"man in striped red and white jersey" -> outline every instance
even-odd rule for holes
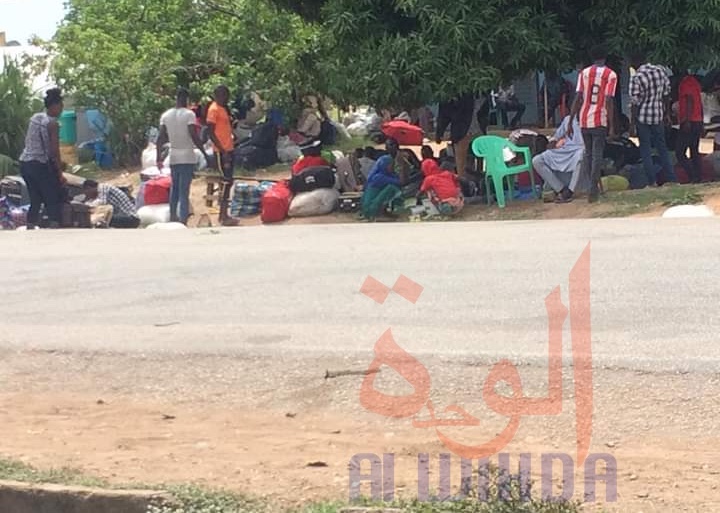
[[[579,123],[582,131],[585,148],[584,168],[586,172],[590,171],[591,185],[589,201],[594,202],[598,200],[604,150],[608,136],[612,137],[614,133],[614,98],[617,86],[617,74],[606,65],[607,51],[603,45],[591,49],[591,57],[594,64],[582,70],[578,78],[577,93],[571,112],[571,120],[579,116]],[[569,136],[572,137],[572,123],[569,123]]]

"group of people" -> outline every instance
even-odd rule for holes
[[[607,49],[602,45],[592,49],[592,65],[582,70],[578,79],[576,94],[569,117],[565,119],[551,140],[547,151],[535,157],[533,163],[534,169],[555,192],[557,203],[572,201],[581,173],[588,173],[590,180],[589,202],[597,202],[600,191],[600,181],[607,140],[615,138],[623,120],[617,119],[615,99],[618,82],[617,74],[606,65]],[[629,134],[638,136],[640,154],[648,186],[679,183],[671,161],[666,139],[667,127],[672,124],[671,113],[671,83],[666,68],[649,63],[643,52],[634,52],[630,57],[630,64],[635,71],[630,80],[629,94],[631,102]],[[701,179],[700,140],[704,131],[701,86],[697,78],[684,72],[678,86],[677,115],[679,130],[675,150],[678,162],[686,171],[692,183],[699,183]],[[558,179],[558,172],[572,172],[572,178],[569,182]],[[652,149],[657,151],[658,165],[653,158]],[[584,164],[580,167],[577,162],[581,154]]]
[[[427,194],[443,213],[454,214],[462,208],[461,180],[466,169],[470,142],[477,133],[487,134],[491,105],[495,100],[504,125],[516,126],[524,110],[510,87],[476,95],[464,95],[440,104],[436,126],[436,138],[439,142],[449,127],[456,173],[441,168],[429,147],[422,148],[421,176],[411,178],[407,156],[392,139],[387,144],[387,155],[373,161],[361,186],[355,188],[363,192],[363,215],[371,220],[399,198],[399,190],[414,181],[418,182],[417,194]],[[589,202],[597,202],[601,188],[600,181],[607,141],[616,135],[621,124],[615,99],[618,91],[618,76],[607,64],[608,51],[601,45],[591,49],[592,64],[580,72],[571,110],[548,143],[547,150],[533,158],[533,168],[554,192],[558,203],[572,201],[584,173],[589,179]],[[209,157],[198,127],[198,115],[189,108],[189,92],[185,89],[178,89],[175,106],[162,115],[157,150],[157,168],[163,169],[165,147],[169,144],[169,162],[172,179],[170,198],[171,221],[186,224],[190,215],[190,187],[197,163],[196,151],[200,151],[208,163],[214,162],[223,177],[220,199],[220,222],[226,226],[238,224],[228,213],[234,171],[233,154],[235,146],[229,87],[222,85],[215,89],[212,101],[202,119],[214,154]],[[671,84],[666,68],[649,63],[642,53],[634,52],[630,64],[635,71],[630,80],[631,115],[626,135],[638,135],[641,160],[649,186],[678,182],[670,159],[666,137],[666,127],[671,121]],[[26,224],[31,228],[37,228],[42,204],[51,227],[60,227],[63,202],[67,201],[63,164],[60,154],[58,118],[63,111],[63,97],[59,88],[46,92],[44,111],[33,116],[29,122],[24,151],[20,157],[21,174],[27,186],[31,202]],[[700,140],[704,133],[702,89],[697,77],[684,73],[679,82],[676,115],[679,130],[675,149],[678,161],[695,184],[701,180]],[[87,180],[83,188],[88,203],[112,206],[114,212],[109,224],[116,227],[137,227],[140,223],[133,200],[124,190]],[[319,139],[321,119],[316,116],[318,105],[309,105],[303,113],[297,133],[313,142]],[[311,165],[315,156],[310,155],[296,166]],[[507,112],[517,112],[511,123],[507,122]],[[658,152],[657,165],[652,154],[653,148]]]
[[[32,116],[26,133],[24,149],[19,159],[21,175],[26,185],[30,201],[30,207],[27,214],[26,227],[31,230],[38,229],[41,224],[41,212],[44,205],[44,213],[48,221],[47,227],[53,229],[61,228],[63,221],[63,206],[71,201],[64,172],[68,166],[61,160],[58,119],[64,108],[63,92],[56,87],[46,92],[44,100],[45,110]],[[108,226],[120,228],[136,228],[140,223],[133,199],[124,191],[117,187],[107,184],[100,184],[92,180],[85,180],[82,187],[84,202],[92,206],[104,206]]]

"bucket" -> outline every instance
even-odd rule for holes
[[[95,159],[97,166],[103,169],[108,169],[112,168],[113,164],[113,159],[112,155],[104,142],[100,141],[96,141],[94,145],[95,153]]]
[[[64,111],[59,118],[59,122],[60,128],[59,133],[60,143],[66,145],[74,145],[77,140],[77,116],[75,111]]]

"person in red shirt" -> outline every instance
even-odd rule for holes
[[[305,146],[301,147],[302,155],[292,166],[292,174],[295,175],[302,173],[306,169],[314,167],[332,167],[331,163],[326,160],[322,155],[322,150],[321,141],[317,140]]]
[[[594,64],[582,70],[578,78],[576,96],[571,111],[571,121],[579,116],[579,121],[585,146],[585,169],[590,170],[591,184],[589,199],[591,203],[598,202],[604,150],[608,136],[614,138],[614,115],[615,111],[614,100],[617,84],[617,74],[608,67],[606,63],[608,51],[604,45],[598,45],[591,50],[591,58]],[[573,138],[573,123],[569,123],[568,137]]]
[[[433,204],[437,207],[439,212],[444,215],[453,215],[458,213],[464,207],[464,199],[462,195],[457,175],[441,168],[434,159],[432,155],[432,151],[429,147],[425,146],[422,150],[423,159],[422,168],[424,179],[418,194],[418,199],[423,194],[427,194]]]
[[[423,176],[426,177],[431,175],[440,173],[442,170],[438,162],[435,158],[432,148],[426,145],[421,148],[421,154],[422,158],[421,169]]]
[[[704,117],[702,101],[702,91],[701,84],[695,76],[684,72],[679,86],[678,120],[680,128],[676,144],[676,154],[678,162],[685,170],[692,183],[700,183],[702,166],[699,147],[704,127]],[[691,160],[686,156],[689,148]]]

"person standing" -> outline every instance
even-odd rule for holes
[[[175,107],[165,112],[160,119],[160,133],[157,143],[157,166],[159,170],[163,168],[162,155],[163,148],[166,143],[170,142],[170,152],[169,156],[172,181],[170,196],[170,216],[171,222],[179,222],[186,225],[190,212],[190,188],[194,173],[197,167],[197,158],[194,151],[197,147],[207,159],[205,151],[196,128],[196,114],[188,108],[189,91],[181,87],[177,93]]]
[[[660,186],[667,182],[678,183],[674,172],[667,147],[665,129],[669,119],[670,94],[671,90],[669,77],[664,69],[659,66],[648,63],[645,55],[641,52],[635,52],[630,59],[630,64],[637,72],[631,77],[629,92],[632,104],[631,111],[631,132],[636,132],[640,142],[640,150],[649,185],[656,185]],[[658,177],[652,155],[653,146],[657,151],[663,175]]]
[[[507,87],[500,85],[496,100],[497,110],[500,115],[504,130],[513,130],[518,128],[523,115],[527,107],[520,102],[515,93],[514,85],[511,84]],[[508,123],[508,112],[514,112],[515,114],[512,120]]]
[[[446,130],[450,127],[451,142],[455,156],[456,172],[461,177],[465,175],[471,142],[473,138],[471,131],[473,116],[475,109],[475,94],[463,94],[452,100],[440,103],[436,127],[436,143],[441,144]]]
[[[44,99],[45,111],[36,114],[30,119],[25,141],[25,147],[19,159],[21,175],[26,184],[31,203],[27,218],[27,229],[37,229],[40,219],[41,204],[45,206],[45,211],[50,223],[50,228],[60,228],[63,197],[63,186],[66,182],[63,173],[65,165],[61,160],[60,151],[58,118],[62,112],[64,107],[61,89],[54,88],[47,91]]]
[[[590,174],[590,187],[589,202],[596,202],[599,198],[600,183],[604,150],[608,136],[614,136],[614,100],[617,84],[617,74],[606,65],[607,51],[602,44],[591,49],[591,58],[594,63],[580,72],[570,118],[574,120],[578,115],[585,148],[584,161],[584,170]],[[574,123],[568,123],[567,133],[568,139],[572,139],[574,134]]]
[[[692,183],[701,183],[702,165],[699,147],[704,127],[703,123],[704,119],[701,84],[695,76],[684,71],[679,86],[678,120],[680,127],[676,147],[676,157],[687,173]],[[691,160],[686,156],[689,149]]]
[[[213,142],[218,170],[223,174],[223,181],[220,192],[220,205],[219,222],[226,226],[234,226],[238,224],[228,216],[229,200],[234,178],[233,154],[234,144],[230,111],[228,105],[230,94],[228,87],[220,84],[214,91],[214,100],[209,107],[206,118],[209,138]]]

